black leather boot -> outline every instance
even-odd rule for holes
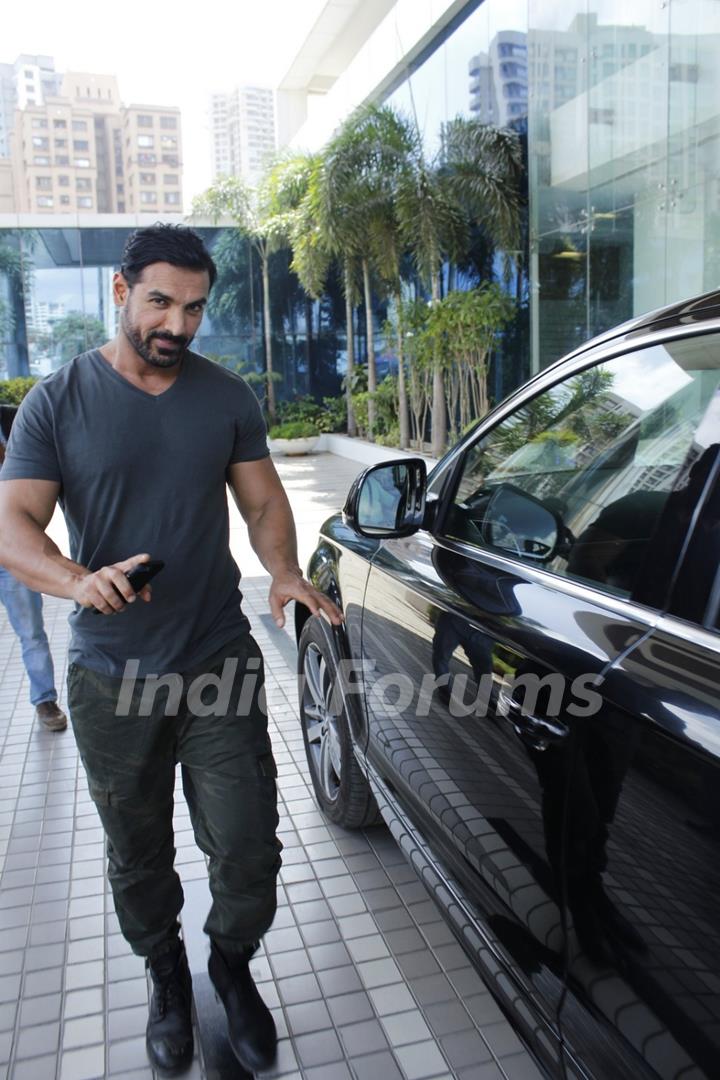
[[[227,1015],[229,1042],[240,1064],[251,1073],[268,1069],[275,1061],[277,1049],[277,1033],[272,1015],[260,996],[249,970],[249,960],[257,946],[251,946],[234,955],[223,954],[215,943],[211,941],[211,950],[208,968],[210,977],[223,1004]]]
[[[145,962],[152,979],[153,989],[146,1035],[147,1052],[151,1063],[162,1075],[172,1076],[188,1068],[193,1059],[192,1002],[192,982],[184,946],[181,941],[175,947]]]

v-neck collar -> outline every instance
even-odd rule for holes
[[[179,374],[170,386],[159,394],[153,394],[143,390],[117,371],[98,349],[91,350],[90,357],[91,361],[108,375],[130,391],[138,395],[143,399],[157,402],[164,401],[173,394],[177,387],[185,381],[190,364],[192,354],[188,351],[183,359]]]

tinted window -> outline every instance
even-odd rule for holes
[[[445,530],[448,536],[541,565],[561,575],[597,583],[617,594],[630,595],[669,493],[687,475],[705,450],[720,439],[720,352],[718,335],[708,335],[631,352],[564,380],[520,407],[468,450]]]

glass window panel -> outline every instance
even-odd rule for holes
[[[714,334],[640,350],[585,370],[536,396],[504,420],[468,450],[446,530],[449,536],[544,566],[555,573],[599,584],[609,592],[630,596],[669,494],[719,436],[716,411],[711,408],[720,385],[720,339]]]

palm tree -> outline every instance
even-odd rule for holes
[[[354,254],[344,248],[332,215],[328,213],[328,204],[326,196],[325,161],[323,156],[307,157],[306,187],[305,194],[294,212],[289,232],[293,256],[291,266],[307,293],[318,300],[324,290],[331,263],[336,258],[341,268],[345,300],[347,355],[346,371],[347,431],[350,436],[356,436],[357,429],[352,402],[354,366],[354,309],[356,301]]]
[[[285,243],[282,195],[282,185],[271,169],[257,188],[250,188],[239,177],[221,177],[201,195],[193,199],[192,210],[194,215],[208,215],[216,222],[223,214],[231,217],[240,232],[248,238],[260,261],[262,278],[267,410],[271,423],[275,422],[277,416],[273,369],[273,357],[269,273],[269,257]]]
[[[330,144],[325,156],[325,198],[332,222],[338,219],[341,229],[335,228],[339,243],[348,242],[359,259],[362,271],[368,346],[368,390],[374,395],[377,385],[371,288],[371,270],[382,286],[393,298],[397,315],[399,425],[401,447],[408,447],[409,429],[402,318],[402,285],[400,266],[403,248],[395,206],[399,177],[407,168],[414,145],[412,129],[406,120],[390,106],[371,106],[358,109],[346,122]],[[375,400],[371,395],[368,408],[368,429],[372,440],[376,416]]]
[[[491,242],[508,252],[516,250],[519,244],[521,155],[519,138],[514,131],[483,124],[473,119],[459,117],[444,125],[439,152],[429,159],[426,155],[419,129],[415,126],[408,168],[400,172],[396,196],[396,206],[400,233],[413,257],[419,275],[430,287],[431,303],[436,303],[441,297],[441,271],[444,260],[457,260],[467,249],[472,226],[481,225]],[[439,354],[434,362],[432,404],[432,452],[437,457],[444,451],[447,435],[447,422],[442,365]]]

